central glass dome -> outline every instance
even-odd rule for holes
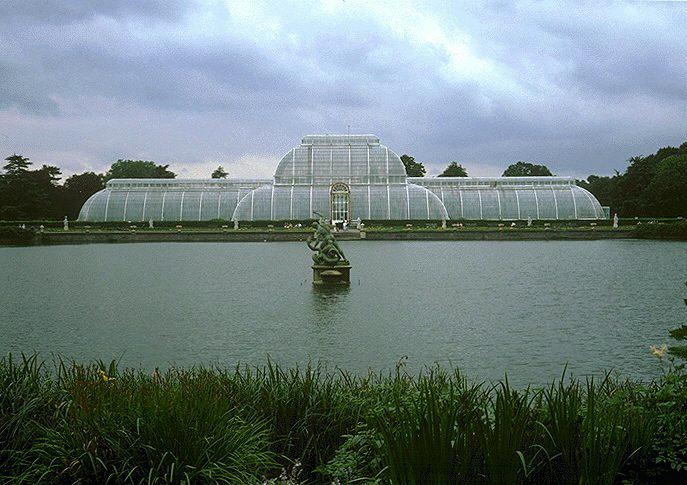
[[[331,185],[337,182],[344,182],[350,185],[361,184],[406,184],[406,173],[403,164],[398,156],[386,146],[380,144],[379,138],[373,135],[310,135],[303,138],[300,146],[293,149],[282,158],[275,172],[274,179],[275,185]]]
[[[437,220],[449,218],[446,210],[437,195],[423,187],[408,183],[404,165],[397,154],[381,143],[376,135],[310,135],[303,137],[300,146],[293,148],[280,161],[275,172],[273,184],[255,189],[241,199],[234,213],[233,220],[243,221],[266,220],[303,220],[313,218],[317,212],[335,222],[360,218],[364,220],[418,219]]]

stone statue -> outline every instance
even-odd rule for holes
[[[154,223],[152,217],[149,221],[149,228],[152,229],[154,228]]]
[[[527,222],[527,226],[530,227],[532,226],[532,223],[533,221],[531,216],[528,216]]]
[[[615,213],[613,219],[613,228],[618,228],[619,224],[619,220],[618,215],[619,214]]]
[[[65,216],[63,221],[63,225],[64,231],[68,231],[69,229],[69,224],[67,216]]]
[[[343,252],[334,238],[328,225],[319,213],[314,212],[320,219],[312,223],[314,231],[313,235],[309,236],[307,240],[307,244],[310,249],[316,253],[312,255],[313,262],[317,265],[329,266],[344,265],[350,264],[346,259]]]

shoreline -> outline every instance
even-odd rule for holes
[[[633,230],[586,229],[582,230],[570,229],[563,230],[551,229],[509,229],[477,230],[472,229],[450,230],[397,230],[391,231],[385,230],[351,231],[335,233],[338,240],[345,241],[475,241],[484,240],[501,241],[570,240],[637,239]],[[166,231],[104,231],[90,232],[74,230],[74,231],[37,233],[32,241],[28,242],[29,246],[79,244],[174,242],[301,242],[306,240],[312,231],[289,232],[285,231],[257,231],[253,230],[243,231],[184,231],[180,232]]]

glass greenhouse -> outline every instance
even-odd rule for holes
[[[574,179],[566,177],[424,178],[407,178],[404,166],[398,155],[385,146],[373,135],[311,135],[303,138],[301,144],[288,152],[278,164],[273,179],[219,179],[197,180],[169,179],[128,179],[110,180],[104,189],[87,200],[81,210],[79,221],[200,221],[218,219],[242,221],[279,221],[312,219],[319,213],[335,222],[355,220],[431,220],[454,219],[503,220],[546,219],[600,219],[604,217],[603,209],[593,195],[575,184]]]

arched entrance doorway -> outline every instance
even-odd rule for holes
[[[331,186],[330,193],[330,208],[331,220],[333,224],[341,223],[345,220],[350,222],[350,189],[346,183],[335,183]]]

